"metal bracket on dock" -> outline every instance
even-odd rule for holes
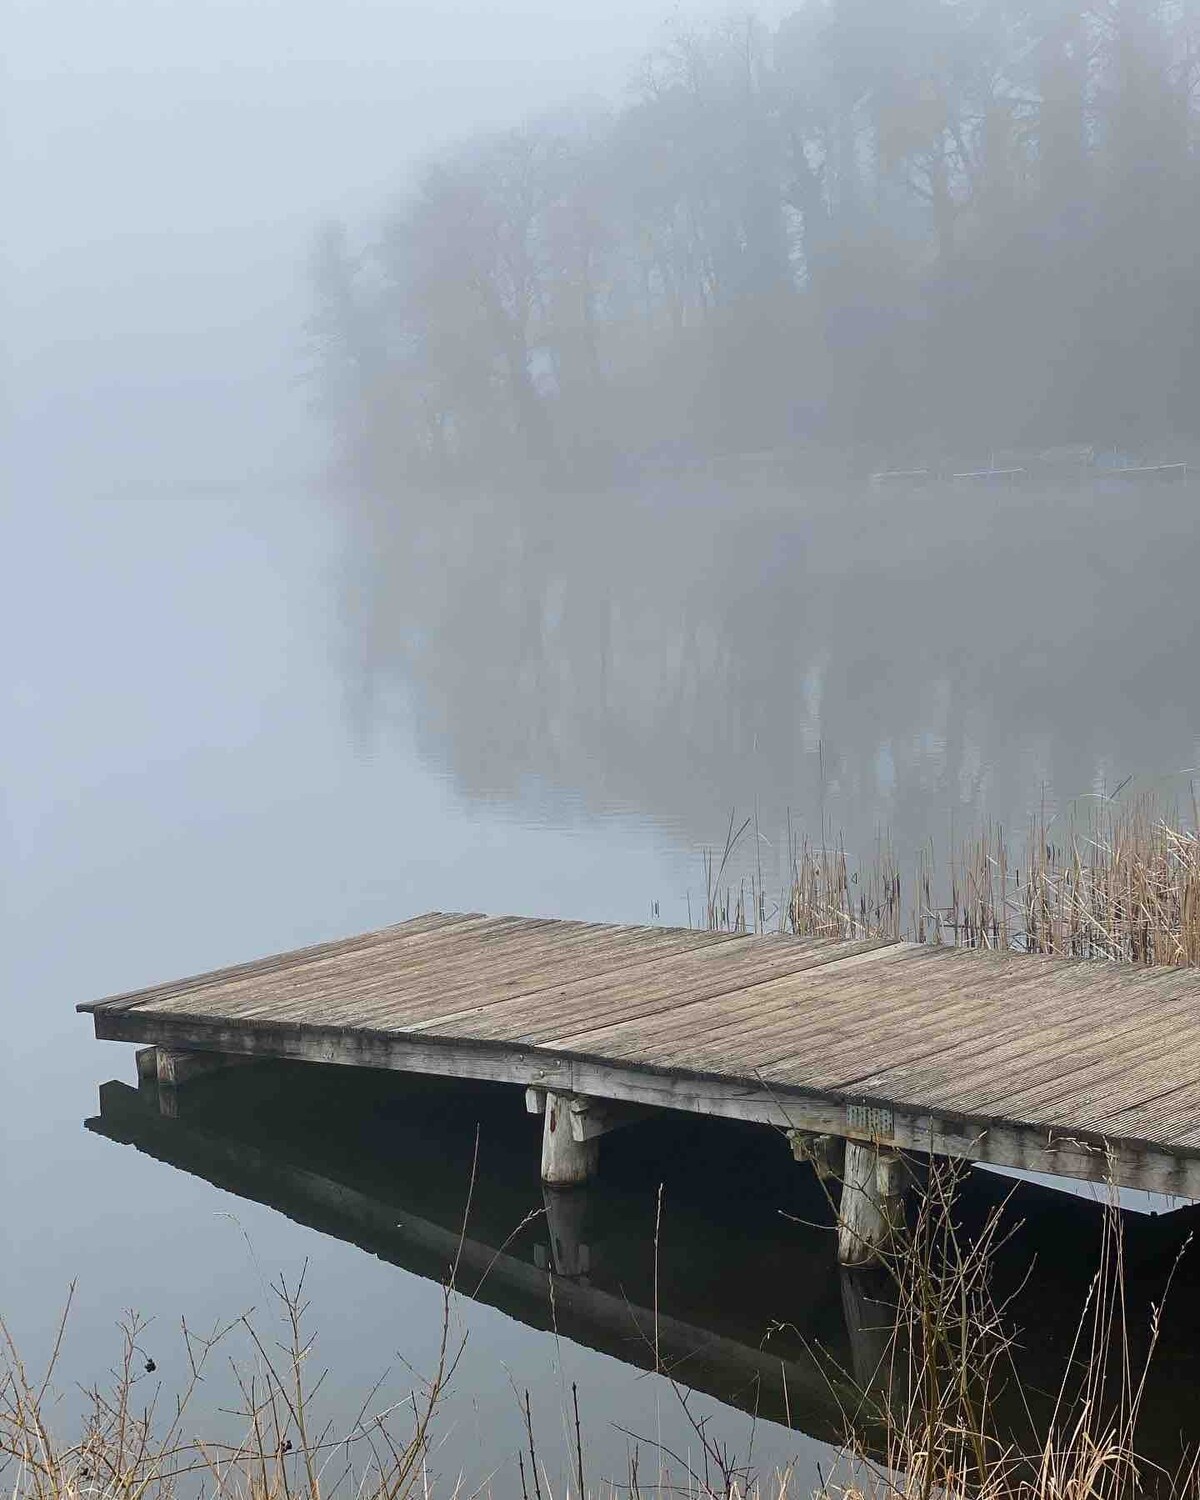
[[[847,1134],[879,1142],[890,1142],[894,1139],[895,1125],[893,1109],[863,1104],[849,1104],[846,1108],[846,1118]]]

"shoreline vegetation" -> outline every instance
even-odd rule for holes
[[[870,858],[854,861],[840,836],[818,841],[788,829],[789,865],[782,892],[770,893],[760,865],[735,883],[729,875],[745,839],[762,842],[752,819],[730,822],[722,851],[705,853],[705,925],[712,929],[779,931],[806,937],[905,939],[930,944],[1175,966],[1200,965],[1200,809],[1193,786],[1189,820],[1148,791],[1129,798],[1097,797],[1065,823],[1041,813],[1031,820],[1022,840],[1013,840],[1002,826],[989,823],[971,834],[949,838],[941,850],[928,840],[905,865],[886,837],[880,837]]]
[[[589,1474],[587,1393],[559,1384],[564,1452],[550,1460],[540,1448],[529,1391],[513,1390],[513,1424],[522,1442],[515,1461],[474,1488],[439,1471],[439,1420],[467,1339],[458,1313],[457,1260],[445,1269],[440,1336],[430,1372],[419,1376],[403,1358],[407,1386],[397,1395],[385,1375],[370,1386],[348,1424],[329,1418],[322,1392],[331,1371],[321,1370],[303,1280],[274,1282],[270,1316],[242,1315],[202,1335],[181,1323],[183,1384],[170,1390],[147,1352],[147,1324],[130,1312],[119,1325],[120,1354],[104,1383],[79,1389],[78,1415],[63,1434],[64,1396],[59,1369],[74,1288],[57,1328],[45,1368],[33,1374],[0,1322],[0,1472],[12,1500],[172,1500],[192,1494],[218,1500],[396,1500],[521,1495],[523,1500],[647,1499],[669,1495],[701,1500],[981,1500],[1120,1500],[1138,1493],[1182,1500],[1197,1493],[1197,1457],[1183,1449],[1173,1472],[1139,1456],[1140,1412],[1170,1286],[1187,1242],[1163,1273],[1163,1297],[1138,1328],[1126,1302],[1122,1221],[1114,1202],[1108,1207],[1095,1268],[1057,1391],[1022,1392],[1013,1358],[1023,1336],[994,1290],[994,1262],[1013,1232],[998,1209],[970,1236],[955,1218],[963,1167],[935,1162],[915,1186],[906,1230],[865,1294],[878,1312],[877,1356],[857,1380],[827,1358],[830,1385],[841,1391],[846,1435],[815,1492],[800,1485],[795,1469],[759,1474],[689,1404],[689,1393],[661,1368],[692,1431],[686,1456],[647,1439],[633,1445],[625,1475]],[[238,1404],[219,1409],[220,1435],[201,1435],[215,1416],[200,1414],[205,1382],[222,1360],[233,1370]],[[1034,1396],[1049,1415],[1032,1416]]]

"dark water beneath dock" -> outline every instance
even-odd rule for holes
[[[540,1122],[525,1115],[518,1090],[262,1063],[198,1083],[162,1107],[157,1088],[107,1082],[87,1129],[375,1257],[426,1294],[454,1268],[456,1336],[496,1313],[553,1341],[552,1367],[532,1386],[540,1420],[556,1439],[567,1381],[578,1382],[592,1456],[613,1465],[613,1434],[640,1437],[649,1462],[659,1440],[700,1468],[699,1443],[680,1424],[684,1402],[709,1418],[714,1440],[741,1439],[748,1463],[829,1464],[850,1412],[859,1413],[861,1438],[881,1452],[883,1439],[863,1413],[877,1396],[892,1302],[886,1275],[840,1270],[835,1261],[830,1207],[814,1175],[799,1172],[779,1134],[728,1122],[664,1117],[606,1138],[605,1172],[586,1189],[547,1190],[536,1180]],[[1011,1246],[996,1257],[994,1290],[1014,1328],[1016,1381],[997,1382],[997,1422],[1025,1438],[1044,1427],[1064,1382],[1103,1235],[1100,1208],[1048,1189],[1011,1186],[979,1171],[966,1179],[955,1213],[965,1243],[997,1211]],[[1184,1256],[1150,1386],[1142,1448],[1169,1468],[1181,1441],[1198,1438],[1200,1269]],[[1150,1318],[1196,1215],[1188,1210],[1167,1220],[1128,1215],[1124,1225],[1130,1355],[1144,1360]],[[453,1431],[477,1393],[451,1392],[443,1420]],[[627,1373],[612,1383],[601,1374],[614,1359]],[[481,1355],[509,1359],[489,1339]]]

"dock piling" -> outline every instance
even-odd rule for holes
[[[871,1143],[847,1140],[843,1181],[838,1217],[838,1260],[845,1267],[856,1267],[877,1264],[902,1219],[905,1182],[904,1164],[896,1153]]]
[[[598,1162],[599,1144],[596,1138],[581,1142],[576,1139],[571,1124],[571,1097],[546,1091],[545,1096],[541,1173],[542,1183],[553,1186],[570,1186],[584,1183],[594,1175]]]

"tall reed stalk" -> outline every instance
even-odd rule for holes
[[[1122,1221],[1114,1201],[1108,1208],[1098,1259],[1058,1389],[1038,1394],[1048,1400],[1048,1412],[1034,1418],[1019,1380],[1015,1353],[1024,1334],[1013,1322],[1010,1305],[995,1297],[995,1257],[1007,1238],[1000,1207],[971,1238],[957,1226],[956,1201],[964,1164],[935,1161],[916,1199],[916,1212],[888,1257],[893,1303],[883,1313],[890,1330],[858,1416],[857,1431],[882,1431],[883,1437],[866,1447],[852,1429],[846,1450],[854,1471],[840,1492],[871,1500],[1130,1500],[1136,1495],[1193,1496],[1197,1493],[1195,1456],[1182,1452],[1178,1469],[1166,1473],[1138,1456],[1147,1379],[1157,1344],[1164,1303],[1149,1310],[1146,1329],[1136,1328],[1127,1302]],[[1170,1292],[1173,1270],[1164,1275],[1163,1300]],[[1139,1360],[1132,1351],[1138,1343],[1146,1351]]]
[[[804,937],[908,939],[928,943],[1123,961],[1145,965],[1200,965],[1200,816],[1193,798],[1190,825],[1144,794],[1125,800],[1097,797],[1062,825],[1042,814],[1032,820],[1022,843],[1014,847],[1002,826],[989,824],[970,836],[950,840],[943,853],[944,879],[939,875],[938,850],[931,841],[905,864],[887,839],[880,837],[870,858],[855,863],[840,837],[817,841],[788,831],[789,866],[782,895],[768,904],[760,869],[733,883],[737,844],[749,827],[749,820],[736,830],[731,819],[721,860],[706,857],[706,922],[713,929],[781,931]]]

